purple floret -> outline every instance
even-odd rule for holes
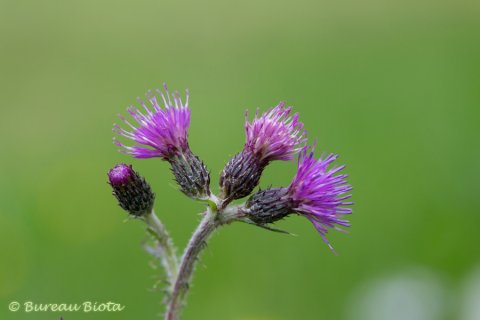
[[[303,131],[303,123],[298,121],[298,112],[291,116],[291,107],[286,107],[283,101],[280,104],[259,116],[258,109],[254,118],[251,123],[248,120],[248,112],[246,115],[245,127],[246,135],[246,140],[245,149],[251,152],[262,162],[269,162],[275,160],[293,160],[295,154],[301,150],[301,144],[307,141],[305,131]]]
[[[117,186],[126,185],[135,173],[133,170],[131,165],[122,164],[118,164],[108,172],[108,177],[111,185],[113,186]]]
[[[303,215],[310,220],[329,247],[333,250],[325,236],[329,228],[333,228],[342,231],[338,226],[348,227],[350,225],[347,220],[341,219],[343,215],[352,214],[352,208],[345,208],[353,203],[345,200],[351,197],[351,194],[345,194],[353,188],[346,182],[347,174],[334,175],[342,170],[345,166],[336,166],[328,167],[337,159],[337,155],[331,154],[325,157],[320,157],[317,161],[314,157],[313,148],[304,148],[299,156],[297,173],[289,187],[289,194],[294,204],[293,210],[298,213]]]
[[[147,95],[148,100],[152,106],[148,107],[143,101],[139,100],[144,110],[143,112],[132,106],[127,109],[130,114],[137,123],[136,125],[131,124],[127,119],[119,115],[123,122],[129,126],[131,130],[125,130],[115,123],[113,131],[118,134],[132,140],[138,144],[134,146],[126,146],[114,138],[114,143],[123,149],[119,151],[132,155],[137,158],[144,158],[159,157],[166,160],[187,150],[188,150],[188,130],[190,122],[190,110],[188,106],[189,98],[188,89],[186,93],[186,103],[183,104],[179,94],[175,93],[172,94],[173,102],[166,86],[164,84],[165,93],[158,89],[156,90],[163,101],[164,108],[161,108],[156,96],[150,91]]]

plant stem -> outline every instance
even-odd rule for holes
[[[173,242],[166,229],[153,210],[151,213],[146,215],[145,220],[149,230],[155,237],[158,243],[158,248],[160,252],[159,257],[166,272],[169,283],[173,283],[177,276],[178,270],[178,264],[175,247],[174,248]]]
[[[207,209],[202,220],[198,226],[184,251],[180,264],[177,276],[171,290],[171,297],[165,317],[166,320],[178,320],[179,316],[184,300],[189,288],[189,284],[194,270],[195,264],[201,251],[206,247],[206,242],[216,228],[225,222],[219,219],[217,214],[212,214],[211,210]]]

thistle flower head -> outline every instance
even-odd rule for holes
[[[291,107],[286,108],[283,102],[261,115],[257,111],[254,119],[250,123],[248,120],[248,112],[246,115],[245,127],[246,135],[246,142],[243,150],[228,161],[221,174],[220,179],[221,196],[226,204],[235,199],[239,199],[249,195],[258,184],[263,171],[270,161],[277,160],[292,160],[295,154],[301,150],[301,146],[306,140],[306,132],[301,130],[304,128],[302,123],[298,121],[298,113],[290,117]]]
[[[139,103],[143,106],[143,112],[132,106],[127,109],[135,121],[135,125],[120,115],[120,119],[129,127],[129,131],[114,123],[113,131],[120,135],[132,140],[138,144],[134,146],[126,146],[114,138],[114,143],[121,148],[121,152],[132,155],[137,158],[144,158],[159,157],[166,160],[188,149],[188,130],[190,122],[190,110],[188,106],[189,94],[187,89],[186,96],[186,104],[183,103],[177,91],[170,95],[166,86],[164,85],[165,93],[158,89],[156,91],[163,101],[164,106],[162,109],[156,96],[150,91],[146,94],[150,107],[148,107],[146,103],[139,99]]]
[[[138,173],[134,171],[131,165],[122,164],[118,164],[107,173],[109,182],[113,190],[113,194],[117,199],[121,207],[133,216],[138,217],[142,216],[151,212],[154,204],[154,200],[155,196],[151,189],[150,185]]]
[[[267,162],[275,160],[293,160],[295,154],[301,150],[301,144],[306,141],[306,134],[303,130],[303,123],[298,121],[298,112],[291,116],[291,107],[285,107],[285,102],[280,102],[280,104],[259,116],[258,109],[252,122],[248,122],[248,112],[246,115],[245,127],[246,135],[246,142],[245,147],[263,162]]]
[[[346,182],[347,174],[336,174],[346,166],[329,166],[337,159],[337,155],[331,154],[326,157],[322,156],[318,160],[314,158],[314,148],[304,148],[299,156],[297,172],[288,189],[288,193],[294,204],[292,210],[302,215],[309,219],[320,234],[325,242],[332,248],[325,236],[329,228],[334,228],[341,231],[336,225],[347,227],[351,224],[346,220],[342,219],[343,215],[352,213],[352,209],[344,207],[352,204],[352,202],[344,201],[352,196],[348,193],[352,188]]]

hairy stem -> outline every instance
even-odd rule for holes
[[[189,284],[194,270],[195,264],[201,251],[206,247],[206,242],[215,229],[222,224],[226,222],[218,219],[218,215],[214,214],[209,210],[207,210],[202,220],[192,236],[183,254],[180,264],[177,276],[171,290],[171,298],[167,310],[165,318],[167,320],[178,320],[179,316],[184,300],[189,288]]]
[[[159,255],[158,255],[165,270],[169,283],[173,283],[177,276],[178,270],[178,264],[175,247],[174,248],[173,242],[166,229],[153,210],[152,212],[146,215],[145,220],[149,231],[153,234],[156,239],[158,245]]]

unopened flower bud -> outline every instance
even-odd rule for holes
[[[288,188],[272,188],[270,189],[262,190],[256,193],[249,198],[246,204],[245,214],[249,219],[258,224],[269,224],[284,218],[291,213],[293,204],[292,201],[288,195]]]
[[[150,185],[138,173],[134,171],[131,165],[120,164],[112,168],[108,173],[109,182],[113,190],[113,194],[117,199],[120,206],[130,214],[137,217],[150,213],[153,207],[155,196],[151,189]]]

